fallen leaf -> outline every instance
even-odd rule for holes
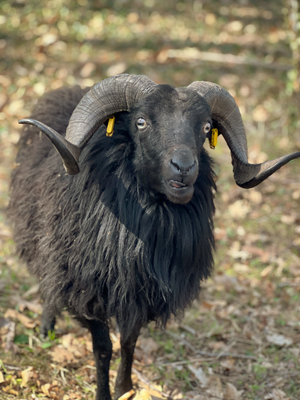
[[[111,333],[110,336],[112,342],[113,348],[113,352],[116,352],[120,350],[121,346],[120,342],[120,338],[115,335],[116,334]]]
[[[4,382],[5,381],[4,378],[3,374],[0,370],[0,384]]]
[[[231,359],[226,359],[219,364],[222,366],[222,367],[227,369],[230,370],[234,367],[235,361],[233,358],[229,358]]]
[[[9,320],[5,318],[1,318],[0,321],[0,337],[4,343],[5,342],[6,342],[5,347],[5,352],[9,352],[10,351],[16,354],[18,351],[18,346],[14,343],[13,343],[15,335],[15,322]]]
[[[294,223],[295,223],[296,219],[296,216],[292,215],[282,215],[281,218],[281,222],[284,222],[282,223],[290,225]]]
[[[127,400],[136,393],[135,392],[133,389],[131,390],[120,397],[119,398],[118,400]]]
[[[139,345],[138,347],[144,351],[147,355],[150,355],[154,353],[159,349],[159,345],[150,337],[148,338],[144,338],[140,340]]]
[[[202,387],[206,387],[208,382],[208,379],[205,373],[201,367],[200,368],[196,368],[191,365],[188,365],[188,369],[195,375],[196,379],[200,382],[200,386]]]
[[[139,381],[139,386],[145,389],[152,397],[153,398],[158,399],[156,398],[163,399],[164,399],[164,397],[160,392],[162,391],[162,387],[160,385],[156,385],[153,383],[150,387],[147,383]]]
[[[48,382],[47,384],[42,385],[41,388],[42,392],[48,397],[52,397],[51,396],[49,392],[49,390],[51,386]]]
[[[291,346],[289,345],[293,344],[293,340],[283,335],[275,333],[270,333],[266,335],[266,337],[269,342],[269,343],[274,344],[280,346]]]
[[[33,367],[28,367],[28,368],[22,371],[21,370],[21,374],[22,380],[21,387],[25,387],[30,379],[32,376],[33,378]]]
[[[267,267],[263,269],[263,270],[260,274],[261,277],[263,278],[267,277],[273,270],[275,268],[271,265]]]
[[[36,322],[31,320],[31,319],[24,315],[12,309],[8,309],[4,315],[5,318],[17,319],[20,322],[27,328],[31,329],[35,327],[36,326]]]
[[[93,353],[93,345],[91,340],[87,339],[85,343],[85,345],[88,352],[89,350],[89,352]]]
[[[262,203],[263,198],[262,193],[254,189],[251,190],[247,192],[244,192],[244,197],[249,200],[250,204],[251,203],[257,204],[257,205]]]
[[[228,210],[231,216],[235,219],[241,219],[245,217],[251,210],[251,209],[247,203],[243,200],[238,200],[232,204],[228,206]]]
[[[207,385],[207,392],[211,394],[214,398],[215,397],[219,399],[222,399],[223,397],[222,385],[221,381],[219,377],[215,375],[211,375],[209,379]]]
[[[135,397],[134,400],[152,400],[151,394],[145,389],[142,389],[139,393],[138,391]]]
[[[70,348],[73,338],[74,338],[72,334],[66,334],[68,335],[63,335],[61,339],[62,346],[67,349],[69,346]]]
[[[61,346],[57,346],[53,348],[53,349],[50,353],[52,358],[54,362],[61,363],[65,363],[74,362],[75,360],[74,354]]]
[[[279,389],[273,389],[270,399],[275,400],[287,400],[289,399],[283,391]]]
[[[20,311],[23,312],[25,308],[26,308],[31,311],[38,314],[41,314],[43,310],[43,308],[41,304],[35,301],[29,301],[25,300],[18,296],[12,296],[11,299],[14,304],[18,305]]]
[[[224,396],[224,400],[240,400],[243,392],[243,390],[239,391],[238,391],[234,385],[230,383],[226,383],[226,387]]]
[[[259,122],[264,122],[268,119],[268,115],[269,115],[267,111],[263,106],[259,105],[260,106],[257,106],[253,112],[252,116],[254,121]]]

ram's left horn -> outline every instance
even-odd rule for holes
[[[67,173],[71,175],[77,174],[79,172],[79,168],[78,163],[81,150],[78,146],[74,145],[66,140],[63,136],[50,127],[36,120],[32,119],[23,119],[19,120],[19,124],[25,124],[34,126],[44,133],[54,146],[57,151],[62,159],[64,167]]]

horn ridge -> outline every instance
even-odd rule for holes
[[[127,111],[140,99],[151,92],[157,84],[145,76],[138,76],[126,74],[122,74],[108,78],[98,83],[84,96],[75,109],[70,119],[66,134],[66,139],[70,142],[82,149],[98,128],[98,127],[104,123],[109,116],[115,113],[123,111]]]
[[[62,159],[66,172],[72,175],[77,174],[79,170],[78,162],[80,153],[80,149],[69,142],[61,135],[53,129],[45,124],[39,121],[29,118],[28,119],[24,119],[17,121],[21,124],[31,125],[36,127],[46,135],[46,136],[52,143]]]
[[[98,83],[85,94],[79,102],[72,114],[68,125],[65,138],[53,129],[39,121],[32,119],[24,119],[19,121],[20,124],[27,124],[35,126],[43,132],[52,143],[58,152],[63,161],[64,166],[68,174],[77,174],[79,171],[79,157],[83,148],[101,125],[112,115],[118,112],[127,111],[138,101],[152,92],[157,85],[149,78],[145,76],[139,76],[126,74],[122,74],[108,78]]]
[[[261,164],[252,164],[248,163],[247,146],[247,140],[241,115],[238,107],[233,97],[224,89],[220,86],[210,82],[200,81],[196,81],[186,87],[195,91],[200,95],[203,96],[211,108],[212,116],[220,132],[223,136],[231,152],[234,177],[236,184],[244,188],[250,188],[255,187],[287,163],[292,160],[300,157],[300,152],[293,153]]]

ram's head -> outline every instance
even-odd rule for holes
[[[247,156],[247,142],[241,115],[233,97],[224,89],[217,85],[209,82],[194,82],[185,88],[173,88],[168,85],[158,85],[145,76],[119,75],[102,81],[94,86],[82,99],[72,114],[65,138],[51,128],[38,121],[31,119],[24,119],[19,123],[36,125],[50,139],[62,158],[66,171],[71,175],[79,172],[79,157],[82,150],[91,137],[108,118],[122,111],[130,111],[130,132],[136,145],[140,148],[134,161],[137,169],[147,166],[145,179],[151,178],[152,188],[166,195],[171,202],[185,204],[193,197],[193,186],[199,173],[199,157],[206,137],[210,137],[212,127],[217,128],[219,133],[222,134],[231,152],[234,177],[237,184],[244,188],[254,187],[267,178],[277,170],[291,160],[300,157],[300,151],[262,164],[249,164]]]

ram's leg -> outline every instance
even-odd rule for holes
[[[97,371],[97,391],[96,400],[111,400],[111,397],[109,387],[109,366],[112,354],[112,346],[111,341],[109,335],[109,329],[106,323],[104,322],[93,320],[80,320],[90,331],[92,336],[93,348]]]
[[[115,395],[114,399],[116,400],[120,397],[125,393],[130,391],[133,387],[132,383],[131,374],[133,360],[133,356],[136,343],[140,332],[141,326],[138,325],[133,329],[131,334],[125,339],[121,331],[120,345],[121,343],[121,360],[118,371],[115,388]]]
[[[41,319],[40,331],[40,335],[46,338],[48,335],[49,330],[50,332],[54,331],[55,324],[56,320],[56,313],[50,308],[44,305],[43,311]]]

